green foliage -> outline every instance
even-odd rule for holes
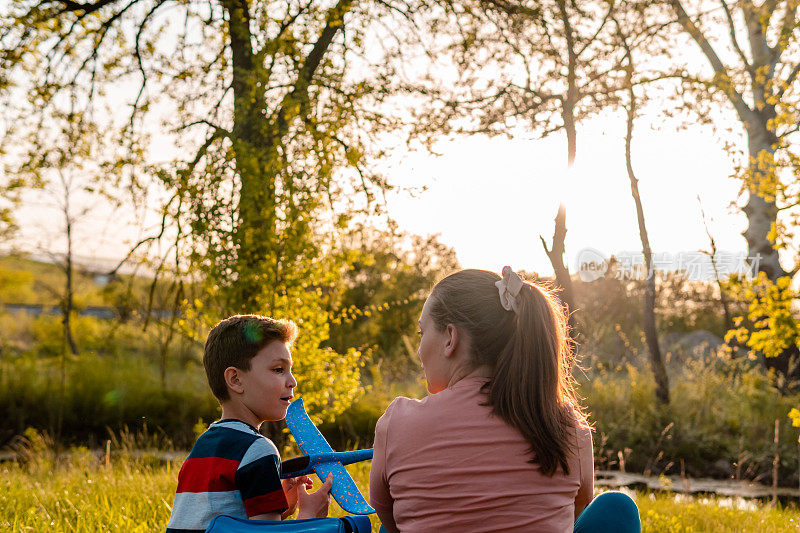
[[[3,268],[0,272],[0,292],[4,300],[15,302],[25,302],[33,299],[33,293],[32,289],[33,279],[33,274],[28,271],[12,270]]]
[[[330,421],[360,397],[363,393],[360,376],[363,363],[360,352],[353,348],[337,351],[323,346],[328,337],[328,328],[327,315],[314,308],[312,301],[293,308],[287,304],[284,308],[292,310],[285,315],[296,321],[300,329],[300,334],[295,344],[294,352],[295,372],[298,378],[297,394],[307,402],[307,409],[315,421]],[[309,293],[297,294],[295,301],[300,302]]]
[[[64,340],[62,320],[61,316],[41,315],[32,321],[33,342],[35,346],[35,353],[40,356],[49,357],[56,357],[62,353]],[[73,334],[76,339],[80,339],[78,343],[82,350],[97,351],[113,351],[108,338],[109,328],[100,323],[96,318],[85,316],[77,316],[73,314],[72,321]]]
[[[744,317],[735,318],[735,323],[738,327],[728,332],[727,338],[746,344],[751,349],[762,353],[767,357],[777,357],[790,348],[800,348],[800,324],[793,314],[792,306],[798,297],[797,291],[792,287],[792,279],[789,275],[781,277],[774,281],[770,279],[761,271],[755,280],[735,279],[730,282],[732,292],[742,300],[748,303],[747,316],[748,327],[743,325]]]
[[[101,442],[110,430],[119,431],[126,427],[138,432],[146,427],[167,435],[177,446],[186,447],[193,443],[192,425],[200,418],[210,421],[218,417],[218,405],[208,389],[202,367],[196,364],[171,367],[167,375],[167,388],[162,388],[157,366],[140,358],[128,356],[104,357],[89,354],[70,358],[67,364],[66,389],[61,392],[60,360],[54,357],[40,358],[28,356],[0,361],[0,414],[3,420],[0,430],[4,440],[33,426],[54,435],[58,427],[58,413],[62,414],[61,426],[67,441]]]
[[[328,326],[318,311],[331,308],[326,292],[346,265],[336,240],[348,217],[373,212],[375,195],[390,187],[368,162],[386,148],[375,144],[375,133],[394,129],[400,121],[379,105],[390,91],[385,81],[393,75],[391,63],[366,52],[365,30],[375,17],[407,22],[393,7],[377,5],[355,11],[351,0],[335,2],[184,2],[108,1],[90,8],[76,4],[59,6],[28,0],[4,7],[1,23],[0,64],[20,86],[2,96],[16,127],[3,140],[19,144],[25,153],[15,175],[45,179],[51,170],[78,162],[63,155],[74,148],[84,157],[95,148],[103,148],[92,170],[102,169],[100,184],[130,192],[135,204],[155,190],[167,200],[159,210],[163,223],[160,233],[142,242],[163,244],[155,264],[156,275],[168,270],[174,279],[192,281],[198,294],[183,299],[184,330],[201,339],[214,323],[234,313],[257,313],[296,319],[303,329],[297,347],[301,368],[314,377],[306,381],[307,400],[324,417],[333,416],[358,395],[359,357],[356,351],[327,349]],[[174,145],[174,161],[154,163],[148,152],[148,124],[162,124],[165,146]],[[118,92],[119,85],[138,87],[139,91]],[[140,176],[155,176],[155,183],[145,183]],[[171,24],[177,15],[186,24]],[[348,68],[352,60],[362,68]]]
[[[210,420],[217,416],[218,408],[207,387],[203,368],[199,363],[199,347],[182,339],[173,343],[163,361],[159,357],[161,347],[157,329],[152,326],[143,332],[139,325],[115,323],[82,316],[73,317],[76,341],[83,349],[80,356],[64,356],[63,336],[59,317],[43,315],[37,318],[0,314],[0,326],[5,325],[0,343],[0,408],[3,418],[0,428],[0,440],[5,440],[31,426],[56,434],[61,427],[61,437],[66,441],[103,439],[109,428],[117,432],[124,427],[139,429],[148,424],[151,429],[167,431],[179,444],[189,446],[192,441],[191,423],[199,418]],[[62,362],[65,373],[62,390]]]
[[[800,410],[793,407],[788,414],[788,417],[791,419],[793,427],[800,427]],[[800,435],[798,438],[798,442],[800,442]]]
[[[729,477],[738,472],[744,478],[764,477],[770,474],[774,455],[773,432],[775,420],[779,420],[781,440],[779,446],[781,479],[788,482],[797,476],[796,443],[786,416],[792,406],[800,402],[800,395],[782,395],[766,372],[751,360],[718,356],[706,360],[690,361],[684,371],[672,377],[674,396],[668,410],[660,411],[651,401],[654,384],[651,374],[632,365],[623,368],[609,369],[594,361],[584,376],[579,376],[579,390],[596,425],[595,454],[599,468],[617,469],[624,460],[626,470],[653,473],[680,473],[682,465],[686,473],[693,476],[711,475]]]
[[[427,294],[437,281],[458,268],[458,263],[453,250],[441,244],[435,236],[425,238],[403,233],[392,226],[386,231],[362,227],[352,237],[352,242],[347,245],[354,258],[342,277],[334,297],[329,345],[338,351],[354,346],[370,354],[371,361],[380,366],[379,372],[391,379],[405,380],[409,376],[419,371],[419,363],[416,355],[417,321]]]
[[[21,255],[0,256],[0,303],[37,304],[48,306],[58,305],[58,295],[63,285],[63,272],[55,265],[33,260]],[[76,298],[76,305],[78,309],[91,305],[105,305],[106,301],[101,294],[102,290],[95,284],[91,275],[87,273],[76,272],[73,281]]]
[[[644,349],[642,307],[644,280],[617,279],[613,267],[607,276],[590,283],[577,282],[573,285],[583,334],[581,342],[589,353],[616,360],[636,360]],[[726,332],[722,306],[719,299],[719,290],[714,282],[694,281],[679,273],[659,273],[657,297],[655,312],[658,332],[663,335],[671,333],[686,333],[698,330],[705,330],[722,337]],[[737,303],[730,303],[736,312],[744,307]]]

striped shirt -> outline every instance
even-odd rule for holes
[[[214,516],[223,515],[246,518],[266,513],[285,511],[288,507],[280,479],[280,457],[274,444],[250,425],[235,419],[226,419],[213,423],[198,439],[188,457],[182,465],[178,478],[178,485],[166,533],[187,533],[204,532]]]

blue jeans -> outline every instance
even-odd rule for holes
[[[582,511],[575,523],[574,533],[641,533],[641,523],[638,508],[631,498],[621,492],[610,491],[601,494],[594,498],[590,504]]]

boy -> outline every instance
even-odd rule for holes
[[[204,532],[214,516],[223,514],[256,520],[280,520],[291,515],[299,505],[299,518],[327,517],[332,481],[330,476],[318,491],[310,494],[305,491],[312,486],[309,477],[280,481],[280,458],[275,445],[256,430],[262,422],[284,419],[297,382],[292,374],[292,361],[290,347],[298,334],[294,322],[253,315],[237,315],[224,320],[215,326],[209,334],[204,348],[203,361],[210,388],[222,407],[222,417],[199,437],[179,473],[178,485],[166,533]]]

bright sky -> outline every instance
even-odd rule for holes
[[[477,137],[461,138],[439,143],[440,158],[424,153],[409,153],[389,166],[388,173],[398,182],[416,186],[427,184],[429,189],[419,197],[397,194],[390,196],[389,212],[403,228],[415,233],[441,233],[441,240],[455,249],[462,266],[499,271],[503,265],[550,275],[553,271],[538,239],[541,234],[550,244],[559,200],[567,203],[566,263],[575,272],[575,259],[581,248],[592,247],[608,255],[625,251],[641,251],[636,215],[624,161],[624,123],[620,117],[589,122],[579,129],[577,160],[571,175],[566,172],[566,141],[563,134],[540,140],[520,135],[513,139]],[[737,195],[738,183],[729,177],[733,164],[711,132],[698,127],[678,132],[673,124],[652,126],[643,119],[636,126],[633,149],[633,165],[637,175],[653,252],[689,252],[710,248],[697,198],[698,194],[719,250],[743,254],[747,245],[741,234],[747,224],[743,213],[728,208]]]
[[[428,186],[425,192],[413,195],[400,191],[388,194],[388,211],[403,230],[423,235],[440,234],[440,241],[454,248],[463,267],[500,270],[504,265],[548,275],[553,271],[538,239],[541,234],[550,244],[559,200],[567,203],[566,262],[572,272],[576,272],[576,256],[581,249],[591,247],[607,255],[641,250],[635,211],[624,161],[624,123],[619,116],[586,122],[579,130],[577,162],[570,176],[566,170],[566,142],[562,134],[541,140],[521,131],[512,138],[473,136],[441,141],[437,147],[439,157],[423,151],[398,153],[382,167],[393,183],[404,187]],[[653,252],[690,252],[709,247],[697,199],[699,194],[719,250],[743,254],[747,247],[741,233],[746,226],[746,217],[729,206],[736,197],[739,183],[729,177],[733,165],[711,132],[699,127],[677,132],[674,123],[651,125],[646,116],[637,125],[633,156]],[[76,224],[76,253],[96,258],[101,265],[110,265],[126,254],[129,244],[140,238],[120,213],[97,208]],[[28,249],[49,248],[58,232],[54,198],[41,197],[29,200],[17,214],[22,230],[18,243]]]
[[[522,130],[511,138],[464,137],[441,141],[437,147],[440,157],[423,151],[397,153],[382,166],[390,181],[402,187],[428,186],[426,192],[413,196],[401,191],[388,195],[388,211],[403,230],[419,234],[440,234],[440,240],[455,249],[462,266],[499,271],[504,265],[548,275],[553,271],[539,241],[540,234],[550,243],[558,202],[567,202],[566,263],[574,273],[577,253],[588,246],[608,255],[641,250],[635,211],[624,161],[624,120],[620,114],[579,124],[577,162],[569,176],[566,170],[566,142],[562,133],[540,141]],[[746,243],[741,233],[747,225],[745,215],[729,206],[736,199],[739,184],[729,177],[734,165],[710,130],[696,126],[677,132],[678,123],[644,115],[637,123],[633,149],[633,164],[640,181],[640,190],[652,247],[655,252],[692,252],[709,246],[700,214],[699,195],[720,250],[737,253],[746,252]],[[103,266],[118,260],[141,235],[135,232],[125,214],[102,208],[91,211],[75,228],[77,254],[97,258]],[[51,247],[53,233],[58,234],[58,216],[52,208],[53,199],[40,196],[25,203],[16,215],[23,229],[17,244],[29,250]]]

